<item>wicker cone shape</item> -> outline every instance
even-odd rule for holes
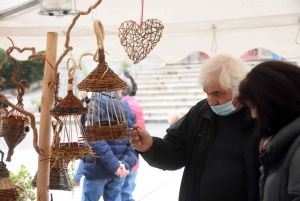
[[[97,67],[81,82],[76,86],[79,90],[96,92],[115,91],[123,89],[127,87],[127,84],[117,75],[110,69],[104,59],[104,54],[103,50],[100,50],[100,57],[102,58],[99,63]]]
[[[26,119],[22,116],[12,114],[2,120],[2,128],[1,126],[3,136],[6,142],[9,149],[6,161],[11,161],[11,156],[13,155],[14,149],[22,140],[26,137],[25,126]]]
[[[75,115],[86,114],[87,112],[87,108],[83,107],[83,105],[82,101],[75,96],[74,95],[72,90],[69,90],[65,98],[61,101],[55,107],[50,110],[51,115],[58,117],[61,116],[71,115]]]
[[[49,189],[52,190],[58,190],[71,191],[72,189],[72,185],[68,172],[68,163],[66,163],[64,159],[60,159],[56,161],[55,160],[54,158],[51,158],[50,163],[50,172]],[[36,173],[31,183],[33,187],[36,187],[37,177],[37,173]]]
[[[0,200],[3,201],[18,201],[19,195],[18,191],[13,184],[10,178],[8,177],[4,178],[0,178]]]
[[[10,177],[8,169],[6,168],[6,164],[5,163],[1,161],[0,164],[0,179],[5,178],[6,178]]]
[[[135,22],[131,20],[123,22],[119,28],[119,36],[121,44],[124,48],[128,56],[135,64],[144,59],[156,45],[160,40],[164,27],[159,19],[149,19],[144,21],[141,26]]]

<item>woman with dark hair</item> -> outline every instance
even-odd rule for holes
[[[239,89],[239,101],[248,105],[251,109],[251,113],[252,117],[257,119],[257,125],[256,130],[258,135],[262,138],[260,146],[261,177],[260,182],[260,197],[261,201],[293,201],[300,200],[300,68],[289,63],[277,61],[268,61],[260,64],[255,67],[248,73],[246,77],[241,83]]]

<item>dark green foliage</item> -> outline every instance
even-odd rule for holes
[[[16,76],[16,81],[18,82],[23,79],[28,81],[29,87],[31,83],[33,83],[39,81],[43,79],[44,69],[44,62],[46,61],[40,62],[41,58],[36,58],[31,61],[26,60],[24,61],[17,61],[19,65],[19,69]],[[15,69],[15,66],[13,62],[9,59],[4,65],[0,71],[0,79],[3,78],[5,79],[5,83],[1,86],[1,90],[14,89],[16,88],[15,84],[11,81],[11,76]],[[4,61],[5,55],[5,50],[4,50],[0,48],[0,62]],[[44,52],[39,52],[39,54],[45,52],[43,51]]]

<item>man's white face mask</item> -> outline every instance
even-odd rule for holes
[[[218,115],[223,116],[227,116],[235,112],[239,105],[239,102],[235,108],[232,102],[234,98],[232,100],[224,104],[220,105],[210,106],[213,111]]]

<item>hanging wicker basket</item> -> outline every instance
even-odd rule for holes
[[[18,201],[19,195],[18,191],[14,185],[9,177],[5,178],[0,178],[0,195],[1,201]]]
[[[71,191],[72,189],[72,185],[68,172],[68,160],[67,162],[62,158],[58,160],[56,160],[52,157],[50,160],[50,172],[49,189],[52,190],[58,190]],[[37,178],[37,173],[36,173],[31,183],[33,187],[38,187],[36,186]]]
[[[57,120],[58,125],[53,127],[54,129],[54,138],[51,149],[52,156],[57,160],[61,158],[64,158],[69,161],[79,159],[88,156],[92,155],[92,151],[90,147],[87,143],[83,142],[83,139],[85,139],[85,135],[79,139],[79,133],[81,136],[82,128],[79,119],[80,115],[87,113],[87,108],[84,108],[82,101],[75,97],[72,90],[69,90],[67,96],[56,106],[50,110],[51,115],[55,117],[58,121]],[[76,129],[75,128],[76,137],[74,137],[71,128],[67,125],[71,125],[74,122]],[[69,79],[69,84],[72,83],[72,79]]]
[[[9,149],[8,152],[6,161],[11,161],[11,156],[12,156],[14,152],[14,148],[26,137],[26,133],[29,131],[29,127],[25,125],[29,124],[28,123],[28,119],[23,116],[14,114],[12,114],[2,119],[2,123],[1,132],[6,142]]]
[[[109,122],[107,121],[100,121],[101,126],[99,126],[99,122],[94,122],[93,125],[87,126],[86,127],[86,134],[87,138],[91,141],[106,140],[113,140],[123,138],[127,136],[128,131],[127,127],[127,123],[125,122],[120,123],[111,121]]]
[[[90,147],[87,143],[83,143],[73,142],[71,143],[60,143],[51,147],[51,152],[54,158],[58,160],[59,159],[63,158],[70,161],[79,159],[83,158],[87,156],[93,155],[93,153]]]
[[[1,157],[0,168],[0,179],[5,178],[9,178],[10,176],[8,169],[7,170],[6,165],[3,161],[4,156],[4,152],[0,150]]]

